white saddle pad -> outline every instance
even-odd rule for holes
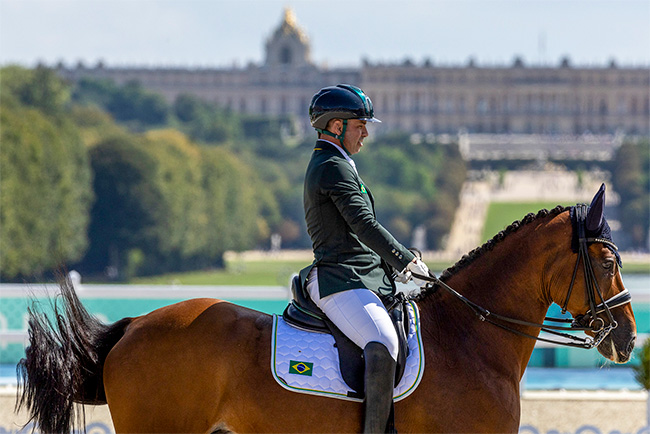
[[[281,316],[274,315],[271,349],[271,370],[274,377],[281,386],[291,391],[354,401],[362,401],[358,398],[349,395],[354,393],[342,379],[334,338],[329,334],[305,331],[287,324]],[[407,336],[409,352],[403,377],[395,389],[393,395],[395,402],[403,399],[412,393],[418,385],[422,377],[424,369],[424,355],[420,330],[420,320],[417,305],[410,300],[407,305],[409,328]]]

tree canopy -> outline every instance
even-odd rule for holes
[[[65,109],[68,99],[68,91],[54,74],[45,69],[27,70],[8,68],[2,71],[2,99],[0,103],[0,144],[0,268],[1,276],[7,277],[39,275],[60,265],[81,259],[87,246],[88,213],[93,197],[88,153],[81,140],[78,129],[66,114]]]

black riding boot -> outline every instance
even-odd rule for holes
[[[396,361],[393,359],[388,350],[383,344],[376,342],[369,342],[364,349],[365,367],[365,388],[364,411],[364,433],[385,433],[389,416],[390,415],[395,377]]]

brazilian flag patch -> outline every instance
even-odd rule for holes
[[[308,376],[312,376],[313,370],[313,363],[298,361],[291,360],[290,365],[289,374],[295,374]]]
[[[367,191],[364,185],[362,183],[361,186],[361,192],[363,193],[367,193]]]

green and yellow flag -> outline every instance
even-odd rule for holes
[[[290,366],[289,373],[292,374],[304,375],[308,376],[312,376],[313,370],[313,363],[298,361],[290,360]]]

